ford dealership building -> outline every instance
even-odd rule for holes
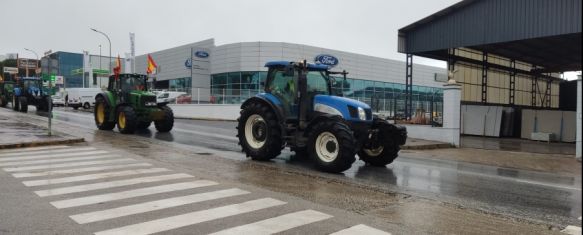
[[[156,76],[155,88],[188,92],[193,100],[205,103],[235,104],[240,103],[262,90],[262,86],[267,74],[267,70],[264,66],[266,62],[278,60],[300,61],[305,59],[312,63],[320,63],[332,66],[332,71],[340,71],[345,70],[349,73],[345,82],[338,78],[334,87],[341,90],[344,96],[369,103],[376,103],[373,107],[380,111],[396,110],[397,114],[404,108],[405,74],[405,62],[305,45],[279,42],[245,42],[220,45],[215,45],[214,39],[206,40],[150,53],[153,58],[159,66]],[[413,73],[415,84],[413,84],[413,106],[428,111],[431,101],[437,106],[441,105],[442,95],[441,88],[446,77],[446,69],[422,65],[415,65]],[[136,57],[136,72],[146,71],[146,54]]]

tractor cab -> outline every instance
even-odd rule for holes
[[[108,90],[118,95],[121,102],[128,102],[137,101],[137,103],[141,103],[145,106],[156,106],[156,99],[155,94],[148,91],[147,82],[147,76],[140,74],[120,74],[116,76],[115,75],[109,76]],[[143,100],[143,102],[138,101]]]

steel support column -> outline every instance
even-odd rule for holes
[[[407,54],[406,57],[406,78],[405,105],[405,116],[407,120],[410,120],[412,115],[412,87],[413,65],[413,55],[411,54]]]
[[[538,87],[537,83],[538,79],[538,76],[536,75],[534,75],[531,80],[531,106],[536,107],[537,87]]]
[[[516,69],[516,65],[515,60],[511,60],[511,66],[513,71],[510,72],[510,78],[509,93],[510,91],[509,98],[509,103],[510,105],[514,105],[515,103],[515,87]]]
[[[551,106],[551,86],[552,82],[551,80],[547,80],[546,83],[545,100],[546,101],[545,106],[548,108],[552,107]],[[541,105],[542,107],[542,104]]]
[[[486,103],[487,101],[487,89],[488,61],[488,54],[485,52],[483,52],[482,65],[482,75],[481,92],[482,90],[481,97],[481,101],[482,103]]]

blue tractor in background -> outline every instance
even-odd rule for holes
[[[407,133],[405,128],[391,124],[384,120],[373,116],[370,106],[365,103],[335,95],[331,92],[335,81],[333,74],[342,74],[346,80],[346,72],[332,72],[327,65],[309,64],[304,62],[275,61],[267,63],[268,71],[265,87],[265,91],[245,101],[242,105],[237,127],[239,143],[246,155],[254,160],[266,161],[277,157],[283,148],[288,147],[298,155],[306,155],[314,162],[316,167],[323,171],[337,173],[349,169],[358,155],[361,160],[373,166],[385,166],[393,161],[398,155],[400,148],[406,141]]]
[[[36,105],[37,111],[44,112],[49,111],[50,96],[48,88],[43,87],[43,82],[41,78],[31,77],[23,77],[18,79],[14,88],[12,99],[12,106],[15,111],[26,112],[28,111],[28,105]]]

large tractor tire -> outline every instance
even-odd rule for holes
[[[96,104],[94,108],[94,117],[95,123],[98,129],[101,130],[112,130],[115,126],[116,123],[113,121],[109,121],[110,119],[110,115],[112,115],[111,109],[105,101],[103,97],[100,96],[96,98]]]
[[[27,113],[28,109],[28,101],[26,97],[22,96],[18,98],[19,100],[19,107],[20,105],[19,110],[20,112]]]
[[[248,105],[240,112],[241,115],[238,119],[237,132],[238,132],[237,136],[243,151],[246,155],[254,160],[261,161],[267,161],[280,155],[283,145],[282,134],[275,114],[271,108],[261,103],[254,102]]]
[[[393,133],[396,131],[392,125],[383,120],[375,120],[373,124],[373,129],[376,129],[378,134],[371,139],[368,139],[369,143],[365,143],[364,145],[369,147],[363,147],[360,151],[359,149],[358,155],[362,161],[373,166],[384,167],[389,164],[393,162],[398,156],[398,152],[400,151],[400,147],[398,143],[397,144],[394,137],[397,133]]]
[[[14,111],[19,111],[20,107],[19,100],[17,96],[13,95],[12,98],[12,107]]]
[[[131,106],[123,106],[118,109],[117,122],[117,126],[120,133],[125,134],[133,134],[135,131],[137,127],[138,119],[137,121],[137,116],[134,110]]]
[[[0,107],[6,107],[8,102],[9,101],[5,100],[4,96],[0,96]]]
[[[170,107],[166,106],[162,106],[161,109],[164,113],[164,119],[160,120],[154,122],[156,130],[159,132],[168,132],[172,130],[174,122],[174,118],[172,109]]]
[[[148,129],[150,127],[151,123],[151,121],[145,122],[147,121],[139,121],[137,125],[137,129]]]
[[[333,173],[340,173],[350,168],[355,160],[356,148],[356,141],[351,130],[346,124],[336,120],[326,120],[315,124],[310,130],[308,138],[308,153],[310,157],[314,162],[317,168],[323,171]]]

